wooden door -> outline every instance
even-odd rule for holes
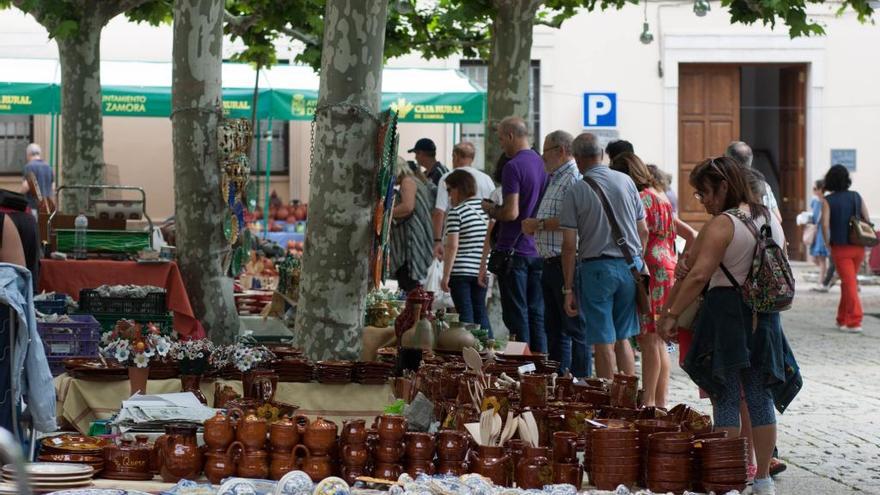
[[[707,158],[721,156],[730,142],[739,139],[740,131],[740,68],[736,65],[681,64],[679,71],[679,158],[678,181],[679,217],[698,229],[708,220],[709,216],[694,195],[694,190],[688,183],[689,174],[696,166]]]
[[[780,68],[780,110],[779,114],[780,124],[780,195],[777,199],[783,219],[782,223],[787,241],[790,257],[801,260],[806,258],[806,249],[801,240],[801,228],[796,225],[796,216],[807,208],[806,199],[807,191],[805,173],[806,78],[806,66],[801,65]]]

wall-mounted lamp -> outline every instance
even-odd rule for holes
[[[643,22],[643,29],[641,34],[639,38],[642,43],[647,45],[653,42],[654,36],[650,31],[650,27],[648,22]]]
[[[693,9],[694,14],[699,17],[704,17],[711,9],[709,0],[694,0],[694,4]]]

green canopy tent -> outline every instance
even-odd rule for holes
[[[454,124],[483,122],[485,114],[486,102],[484,90],[456,69],[384,68],[381,108],[398,110],[399,122]],[[254,68],[248,64],[224,63],[222,69],[223,113],[229,117],[252,118],[254,97],[254,83],[258,81],[256,118],[268,120],[270,133],[272,120],[311,121],[318,100],[319,76],[311,68],[297,65],[280,65],[260,70],[258,79]],[[102,103],[105,116],[168,117],[172,114],[171,100],[172,64],[167,62],[101,61]],[[0,58],[0,114],[44,114],[52,116],[49,152],[50,163],[54,161],[56,117],[60,112],[60,69],[57,60]],[[268,197],[271,144],[270,140],[267,144],[266,189],[266,204]]]

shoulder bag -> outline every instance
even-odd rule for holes
[[[584,180],[590,185],[601,201],[611,229],[613,238],[621,251],[627,264],[629,265],[631,274],[636,285],[636,300],[638,313],[643,316],[648,316],[652,314],[649,293],[649,288],[650,276],[641,272],[636,268],[633,256],[628,246],[625,238],[619,226],[606,196],[600,186],[592,178],[584,176]]]
[[[874,230],[873,224],[868,221],[861,218],[861,196],[853,191],[854,213],[849,220],[849,240],[850,244],[867,247],[872,247],[880,243]]]

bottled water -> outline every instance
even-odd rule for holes
[[[74,249],[74,259],[86,259],[87,255],[87,246],[86,242],[88,223],[88,218],[81,212],[76,218],[74,224],[75,228]]]

